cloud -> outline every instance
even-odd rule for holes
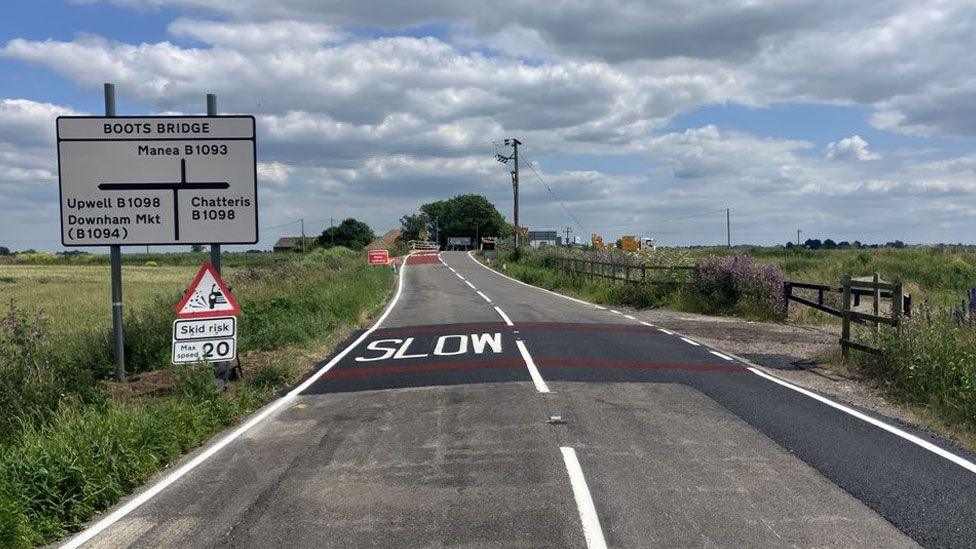
[[[881,159],[881,155],[871,152],[868,148],[868,142],[858,135],[854,135],[837,141],[828,143],[824,151],[824,157],[830,160],[849,161],[868,161]]]
[[[169,24],[168,31],[174,36],[190,38],[208,44],[235,49],[257,51],[281,46],[311,48],[338,42],[346,38],[346,33],[331,25],[293,21],[243,22],[225,22],[180,18]]]

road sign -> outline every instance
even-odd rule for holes
[[[257,219],[255,125],[254,116],[164,116],[155,117],[58,117],[57,124],[62,241],[65,246],[190,244],[195,243],[232,244],[252,244],[258,242]]]
[[[215,362],[234,360],[236,356],[237,345],[236,316],[193,319],[176,319],[173,324],[173,333],[172,362],[176,364],[210,361]]]
[[[210,263],[204,263],[189,288],[176,308],[177,315],[182,318],[220,317],[240,314],[240,308],[227,287]]]
[[[368,250],[368,265],[387,265],[389,262],[389,255],[388,250]]]

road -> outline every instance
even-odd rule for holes
[[[183,466],[133,498],[71,543],[95,547],[604,547],[856,547],[969,546],[976,544],[976,470],[972,457],[930,437],[776,381],[733,358],[631,316],[521,284],[487,268],[466,253],[412,255],[402,269],[397,297],[378,324],[354,339],[290,396],[273,404],[245,425],[184,461]]]

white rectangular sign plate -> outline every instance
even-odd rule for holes
[[[236,358],[236,348],[237,340],[236,335],[234,337],[211,339],[198,339],[181,341],[173,340],[172,359],[173,364],[205,362],[215,362],[230,361]]]
[[[195,319],[178,319],[173,322],[173,341],[182,341],[200,339],[223,338],[236,336],[236,318],[232,316],[227,317],[219,317]]]
[[[57,123],[62,242],[65,246],[214,244],[252,244],[258,241],[255,125],[254,116],[162,116],[158,117],[58,117]]]

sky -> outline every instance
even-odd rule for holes
[[[511,168],[494,160],[506,137],[522,141],[520,224],[532,229],[611,239],[630,234],[651,237],[664,246],[725,244],[725,208],[729,208],[733,244],[781,244],[797,237],[868,242],[976,242],[976,4],[970,1],[726,0],[722,1],[516,0],[355,0],[17,0],[7,3],[0,24],[0,247],[60,251],[55,118],[63,114],[102,114],[102,83],[116,83],[119,115],[204,112],[206,93],[216,93],[221,114],[253,114],[257,119],[260,248],[270,248],[278,237],[297,234],[301,218],[309,235],[348,216],[365,220],[380,234],[427,202],[465,193],[483,193],[511,220]]]

